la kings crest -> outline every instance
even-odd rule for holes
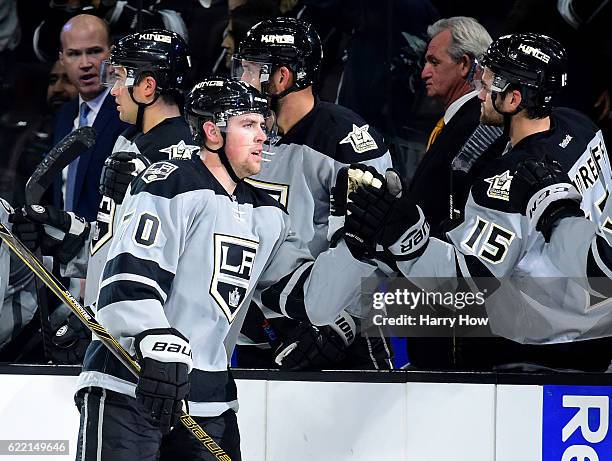
[[[222,234],[214,234],[214,271],[210,287],[210,293],[227,317],[229,322],[232,322],[237,312],[243,304],[247,294],[255,260],[256,253],[259,246],[258,242]]]
[[[115,202],[110,197],[103,196],[97,214],[97,221],[90,245],[90,254],[93,255],[111,239],[113,235],[113,223],[115,214],[116,206]]]
[[[338,143],[343,144],[350,144],[354,151],[360,154],[368,151],[377,149],[378,147],[372,135],[368,132],[369,128],[368,123],[360,127],[353,124],[352,127],[352,131],[348,133],[349,134]]]
[[[201,149],[198,146],[186,144],[184,140],[182,140],[177,144],[171,145],[165,148],[159,149],[159,151],[168,155],[168,159],[189,159],[196,153]]]
[[[167,162],[162,161],[153,164],[147,168],[141,177],[144,182],[148,184],[152,183],[152,182],[164,180],[178,168],[177,166]]]
[[[506,201],[510,201],[510,190],[511,182],[513,177],[508,170],[500,175],[496,175],[490,178],[483,179],[484,181],[490,184],[487,193],[488,197]]]

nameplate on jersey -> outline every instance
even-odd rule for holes
[[[289,185],[274,183],[252,179],[253,178],[245,178],[244,181],[253,186],[265,192],[281,204],[286,207],[288,206],[288,201]]]
[[[220,307],[230,322],[232,322],[237,312],[243,304],[247,294],[254,266],[256,253],[259,246],[258,242],[232,236],[220,234],[214,234],[214,271],[210,288],[210,293]]]
[[[500,199],[500,200],[509,201],[510,191],[511,182],[513,178],[510,174],[509,169],[500,175],[496,175],[490,178],[486,178],[484,181],[490,184],[487,192],[487,196],[491,198]]]
[[[599,133],[589,144],[583,153],[570,169],[568,175],[579,192],[584,195],[588,191],[594,186],[602,187],[606,180],[600,181],[600,177],[604,172],[604,177],[609,174],[610,168],[608,165],[609,159],[604,140],[600,137]],[[600,197],[591,197],[594,199]]]
[[[167,162],[162,161],[153,164],[143,173],[142,178],[143,181],[148,184],[157,181],[165,180],[168,177],[178,168],[177,166]]]
[[[199,151],[199,147],[194,145],[190,145],[186,144],[182,139],[178,144],[171,145],[165,148],[159,150],[160,152],[168,155],[168,160],[177,159],[190,159],[194,153]]]
[[[109,197],[103,196],[97,214],[97,221],[90,244],[90,254],[93,255],[111,239],[113,235],[113,224],[116,206],[115,202],[111,199]]]
[[[341,140],[339,144],[350,144],[353,149],[356,153],[364,153],[368,151],[377,149],[378,147],[374,139],[368,131],[370,126],[366,124],[361,127],[352,124],[352,131],[348,133],[346,137]]]

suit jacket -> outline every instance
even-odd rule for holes
[[[464,103],[439,134],[429,151],[425,155],[417,168],[409,188],[411,195],[421,207],[431,226],[432,233],[437,233],[442,223],[449,218],[449,199],[451,188],[451,163],[465,142],[479,124],[480,112],[480,101],[476,96]],[[468,197],[463,192],[454,190],[454,195]],[[463,204],[455,204],[455,208],[463,208]]]
[[[93,127],[96,133],[96,142],[91,148],[86,150],[80,155],[75,183],[74,212],[88,221],[95,221],[99,204],[101,200],[101,196],[98,190],[100,176],[105,159],[110,155],[117,138],[129,125],[120,120],[113,97],[109,93],[102,104],[94,122]],[[73,123],[78,114],[79,108],[78,98],[66,103],[60,108],[56,117],[53,145],[55,145],[73,129]],[[63,208],[63,199],[61,189],[61,177],[54,182],[54,205]]]

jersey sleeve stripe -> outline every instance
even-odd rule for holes
[[[273,285],[262,293],[262,301],[267,307],[272,306],[272,310],[279,309],[276,312],[294,319],[303,320],[308,320],[304,300],[304,285],[309,276],[313,266],[313,262],[309,262],[300,266],[300,267],[277,283]]]
[[[117,280],[101,286],[98,298],[98,303],[97,307],[99,311],[109,305],[120,302],[131,301],[136,301],[148,299],[152,299],[157,301],[161,304],[165,303],[166,296],[161,297],[161,292],[156,288],[148,284],[139,282],[132,280]]]
[[[607,277],[612,279],[612,249],[604,238],[598,235],[591,245],[591,248],[589,252],[589,258],[588,267],[593,266],[593,273],[600,277]],[[590,275],[591,270],[586,273]]]
[[[587,275],[591,289],[605,297],[612,297],[612,250],[605,239],[598,235],[591,244],[587,259]]]
[[[261,300],[264,305],[271,310],[278,314],[285,315],[281,310],[280,303],[280,295],[283,291],[291,279],[293,273],[289,273],[271,286],[262,291],[261,296]]]
[[[165,299],[170,290],[174,276],[172,272],[162,269],[156,261],[149,260],[136,257],[128,253],[120,253],[111,260],[106,263],[102,277],[102,285],[106,284],[106,280],[118,274],[131,274],[135,276],[139,276],[148,281],[148,283],[154,284],[163,294]]]
[[[313,267],[313,263],[309,263],[303,265],[294,272],[289,282],[283,291],[279,293],[281,311],[284,315],[297,320],[309,320],[304,300],[304,286],[309,277]]]

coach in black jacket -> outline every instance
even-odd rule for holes
[[[426,152],[416,171],[410,187],[411,196],[420,204],[431,226],[432,233],[439,231],[442,223],[450,216],[449,209],[451,162],[468,138],[479,124],[480,112],[480,102],[470,82],[476,58],[484,53],[491,41],[490,35],[475,19],[464,17],[453,17],[440,20],[428,27],[429,42],[426,54],[426,61],[421,76],[425,83],[428,97],[439,99],[443,105],[445,112],[430,136]],[[454,194],[465,199],[468,195],[455,190]],[[462,203],[454,208],[463,209]]]
[[[426,60],[421,76],[425,83],[428,97],[435,98],[441,101],[445,111],[429,138],[426,152],[414,175],[410,188],[411,195],[421,206],[431,226],[431,234],[442,233],[450,215],[451,175],[451,162],[478,125],[480,116],[480,101],[470,82],[475,64],[475,59],[485,52],[492,40],[487,31],[475,19],[464,17],[452,17],[440,20],[429,26],[427,31],[430,39],[426,53]],[[407,351],[411,364],[417,368],[434,369],[455,369],[454,345],[450,338],[425,338],[408,338]],[[463,209],[468,194],[467,183],[453,184],[453,197],[464,203],[455,204],[453,208]]]

